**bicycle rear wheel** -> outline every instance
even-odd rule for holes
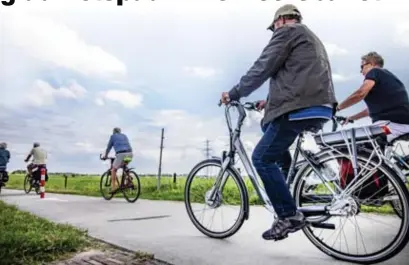
[[[357,157],[359,173],[362,168],[369,169],[377,169],[378,179],[386,178],[387,184],[374,194],[366,194],[364,198],[361,193],[367,183],[357,187],[350,196],[343,199],[348,204],[338,216],[334,214],[330,215],[329,222],[340,228],[339,232],[307,226],[302,230],[307,238],[320,250],[336,259],[349,262],[364,264],[374,264],[390,259],[399,253],[407,244],[409,240],[409,193],[399,176],[389,167],[383,163],[378,167],[380,161],[376,158],[370,159],[370,153],[359,151]],[[313,172],[311,165],[305,165],[299,172],[295,180],[294,197],[298,208],[312,195],[305,196],[302,194],[308,178],[308,174]],[[331,160],[338,164],[339,159],[349,157],[347,151],[342,154],[335,153],[318,155],[319,164],[327,163]],[[390,206],[390,199],[381,199],[380,196],[384,196],[395,200],[399,200],[403,216],[400,218],[396,216]],[[323,198],[323,190],[327,186],[323,183],[317,186],[317,198]],[[323,204],[332,205],[342,201],[331,197],[327,197]],[[331,184],[336,191],[336,179]],[[322,201],[308,200],[310,204]],[[330,234],[327,243],[325,239],[326,234]],[[342,242],[346,242],[346,246],[342,248]],[[363,245],[363,253],[358,253]],[[363,220],[360,226],[358,220]],[[384,195],[380,195],[383,189]],[[334,242],[328,242],[334,238]],[[348,227],[351,223],[353,227]],[[337,244],[339,239],[339,249]],[[352,243],[347,240],[351,239]]]
[[[124,172],[123,175],[124,181],[122,191],[125,198],[128,202],[133,203],[139,198],[140,192],[140,181],[139,176],[135,172],[131,170],[132,171]],[[129,195],[128,196],[127,191],[134,191],[134,195]]]
[[[222,165],[220,160],[216,159],[209,159],[201,162],[192,169],[187,178],[185,186],[184,199],[187,212],[190,219],[198,230],[207,236],[220,239],[229,237],[233,235],[240,229],[248,215],[248,196],[246,187],[242,179],[236,170],[229,167],[226,171],[227,179],[226,183],[221,191],[217,191],[214,200],[210,199],[210,194],[213,189],[217,179],[216,177],[219,173]],[[206,227],[204,223],[205,215],[206,210],[214,210],[214,213],[208,215],[212,218],[208,222],[213,225],[215,213],[220,210],[221,214],[221,219],[217,217],[216,223],[219,219],[223,222],[224,218],[235,217],[231,225],[222,226],[221,230],[216,231]],[[233,204],[229,207],[222,207],[223,202]],[[200,210],[192,209],[199,204],[201,202]],[[196,215],[197,210],[202,212],[201,218]],[[214,167],[217,169],[211,172],[209,167]],[[238,210],[239,213],[236,215],[232,212]],[[202,170],[206,168],[208,170]]]

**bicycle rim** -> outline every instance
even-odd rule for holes
[[[247,191],[241,178],[235,171],[229,168],[227,169],[228,177],[224,190],[216,196],[218,198],[213,202],[206,201],[206,196],[209,192],[215,183],[216,178],[215,178],[221,169],[221,164],[220,160],[214,159],[210,159],[202,162],[192,169],[186,180],[185,189],[185,204],[189,218],[198,230],[207,236],[220,239],[230,237],[240,229],[244,222],[248,205],[248,200]],[[214,220],[218,219],[223,222],[224,218],[230,219],[230,216],[235,216],[231,211],[239,210],[237,217],[233,222],[234,223],[226,228],[222,225],[222,231],[217,231],[211,230],[201,223],[201,219],[204,221],[207,211],[205,210],[215,210],[212,216],[209,212],[211,218],[210,223],[213,224]],[[206,177],[200,177],[199,172],[205,168],[212,166],[219,168],[213,174],[209,174],[209,170],[205,170]],[[198,212],[191,208],[200,202],[203,202],[204,206],[197,207],[202,211],[202,218],[198,218],[195,213]],[[223,201],[228,201],[235,202],[235,205],[228,208],[230,210],[221,207]],[[218,210],[221,214],[221,218],[213,218]],[[199,191],[203,193],[192,196],[191,191]],[[196,179],[200,180],[194,183],[192,183]],[[236,185],[236,189],[236,193],[233,185]]]
[[[320,235],[314,236],[314,229],[318,230],[319,228],[304,227],[303,231],[309,240],[319,249],[328,255],[340,260],[363,264],[372,264],[381,262],[389,259],[398,254],[407,244],[409,240],[409,218],[408,214],[409,208],[409,195],[408,191],[396,173],[386,165],[382,164],[378,169],[387,177],[389,187],[390,183],[396,190],[396,194],[401,202],[402,208],[403,218],[387,216],[387,215],[382,216],[377,214],[360,212],[353,217],[356,224],[358,216],[365,220],[377,217],[381,220],[385,219],[386,221],[371,222],[367,227],[358,227],[355,236],[357,238],[359,234],[362,238],[362,230],[367,230],[369,234],[370,240],[362,240],[363,243],[368,242],[371,246],[382,242],[390,228],[394,223],[400,222],[400,225],[396,225],[398,232],[392,239],[389,244],[378,250],[369,254],[364,246],[366,253],[361,255],[357,254],[348,254],[342,251],[342,247],[338,250],[334,249],[335,241],[332,247],[322,240],[322,230]],[[302,187],[301,182],[312,168],[307,165],[296,178],[296,186],[294,195],[297,205],[301,200],[300,192]],[[366,164],[369,160],[369,156],[367,153],[359,152],[356,160],[361,164]],[[338,158],[345,157],[339,154],[332,154],[320,158],[319,164]],[[344,231],[337,233],[340,240],[346,240],[346,236]],[[380,229],[373,227],[379,223],[383,223],[386,228]],[[375,166],[378,161],[370,161],[368,166]],[[358,240],[356,239],[355,245],[358,253]],[[345,220],[342,226],[345,226],[348,220]],[[380,233],[381,237],[377,238],[375,237]],[[384,204],[389,206],[389,203]]]
[[[31,177],[30,179],[29,175],[26,175],[24,181],[24,185],[23,183],[24,190],[26,194],[30,193],[30,192],[32,188],[31,181]]]
[[[105,200],[110,200],[112,199],[114,195],[109,193],[109,191],[108,190],[105,194],[104,189],[104,188],[106,189],[109,187],[111,187],[111,182],[112,180],[110,172],[107,171],[101,176],[100,181],[100,190],[101,194]]]

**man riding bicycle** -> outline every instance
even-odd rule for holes
[[[278,217],[273,223],[271,228],[263,233],[262,237],[267,240],[277,240],[285,238],[288,233],[296,231],[304,227],[306,223],[303,214],[297,210],[295,203],[285,182],[285,178],[276,163],[282,163],[283,154],[289,154],[289,148],[302,131],[312,129],[322,129],[323,124],[333,117],[337,103],[334,92],[331,69],[327,53],[323,44],[320,40],[306,25],[302,24],[302,15],[295,5],[285,4],[276,11],[273,22],[268,28],[274,32],[272,37],[257,60],[251,68],[229,92],[223,92],[221,101],[225,104],[232,100],[238,100],[249,95],[258,88],[270,77],[270,85],[267,101],[262,103],[265,112],[262,124],[264,134],[257,145],[252,155],[252,162],[263,182],[265,189]],[[288,168],[292,160],[287,158],[284,167]]]
[[[113,133],[110,137],[106,150],[105,154],[102,159],[106,159],[112,147],[113,147],[116,153],[116,157],[112,165],[111,174],[112,178],[111,185],[111,189],[110,193],[112,194],[117,191],[116,184],[116,174],[117,170],[121,167],[125,159],[131,160],[133,156],[132,148],[129,142],[128,138],[125,134],[121,133],[121,129],[117,127],[113,129]]]
[[[27,163],[30,159],[32,157],[34,158],[33,159],[31,163],[27,165],[27,169],[29,174],[32,175],[33,170],[36,169],[39,173],[40,171],[39,170],[41,167],[46,168],[46,165],[47,153],[41,146],[40,148],[40,143],[36,142],[34,144],[33,142],[33,147],[24,161]],[[39,183],[41,175],[37,173],[34,177],[35,181]]]
[[[401,135],[409,133],[409,101],[408,94],[404,85],[395,75],[388,70],[384,68],[384,59],[376,52],[371,52],[361,57],[361,72],[364,77],[364,81],[360,88],[353,93],[337,107],[338,111],[343,110],[351,106],[356,104],[362,100],[366,103],[367,107],[366,109],[354,115],[348,117],[344,124],[369,116],[374,124],[387,124],[392,133],[386,137],[389,142]]]
[[[2,179],[1,181],[3,186],[5,186],[5,184],[8,180],[7,163],[9,163],[10,157],[10,153],[7,149],[7,144],[4,142],[0,144],[0,174],[1,172]]]

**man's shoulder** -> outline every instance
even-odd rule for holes
[[[384,68],[374,67],[366,73],[365,78],[369,79],[373,78],[385,80],[392,80],[400,82],[400,81],[392,72],[387,69]]]
[[[302,23],[296,23],[292,24],[286,24],[284,25],[276,31],[282,30],[284,32],[289,32],[292,34],[300,35],[305,34],[313,34],[313,33],[309,28],[308,26]]]

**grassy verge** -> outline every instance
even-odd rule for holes
[[[69,177],[67,181],[67,187],[65,187],[65,178],[61,175],[55,175],[49,174],[49,180],[46,184],[46,193],[54,193],[71,194],[91,196],[101,197],[100,188],[100,176],[83,176]],[[141,188],[141,193],[140,198],[146,199],[157,200],[184,201],[184,192],[186,177],[178,177],[175,184],[172,178],[162,178],[161,183],[161,189],[157,191],[157,179],[150,176],[140,176]],[[203,196],[207,190],[209,190],[213,184],[213,179],[200,178],[195,180],[192,184],[192,194],[197,194],[196,197],[191,198],[192,201],[202,203],[204,201]],[[223,198],[226,204],[239,204],[241,201],[237,186],[230,178],[223,192]],[[7,188],[19,189],[23,189],[24,175],[15,174],[10,176],[10,180],[7,184]],[[255,192],[250,180],[246,178],[245,181],[248,191],[250,203],[252,205],[261,205],[261,202]],[[376,207],[362,206],[362,210],[366,212],[375,212],[389,214],[394,212],[391,206],[385,205],[381,207]],[[115,197],[124,197],[119,192]]]
[[[8,205],[1,201],[0,202],[0,260],[2,265],[24,265],[28,264],[35,265],[43,264],[64,258],[74,253],[84,249],[91,244],[85,232],[68,225],[56,224],[47,220],[19,210],[14,206]]]

